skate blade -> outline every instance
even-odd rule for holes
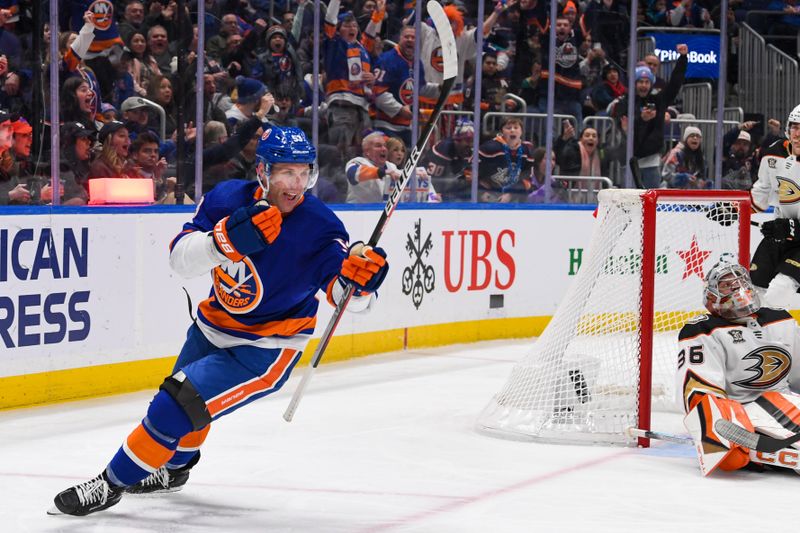
[[[126,496],[141,497],[147,497],[178,492],[182,490],[184,486],[180,486],[182,487],[162,489],[154,491],[148,492],[125,492]]]
[[[62,513],[55,505],[48,509],[47,511],[47,515],[62,515],[65,513]]]

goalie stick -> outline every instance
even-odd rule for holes
[[[454,83],[458,68],[456,44],[450,23],[441,5],[433,0],[427,2],[427,9],[437,32],[441,44],[443,65],[443,81],[439,97],[428,121],[418,139],[416,144],[407,157],[402,168],[402,174],[388,200],[367,245],[371,247],[376,246],[385,228],[399,201],[401,195],[410,180],[417,163],[432,133]],[[356,289],[349,283],[343,296],[338,303],[313,355],[308,368],[297,387],[283,417],[287,422],[291,421],[307,386],[329,343],[346,307]]]
[[[762,434],[758,434],[751,432],[740,426],[728,420],[720,419],[715,422],[714,427],[718,434],[732,442],[754,450],[769,453],[773,453],[785,448],[789,447],[800,440],[800,433],[784,439],[779,439]]]

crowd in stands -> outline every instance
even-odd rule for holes
[[[424,125],[442,83],[440,42],[426,15],[418,35],[414,28],[415,0],[330,0],[321,3],[319,79],[313,80],[314,47],[313,0],[205,0],[205,20],[198,21],[196,2],[185,1],[183,14],[175,0],[60,0],[58,31],[34,25],[33,4],[26,0],[1,0],[0,17],[0,205],[52,204],[52,178],[58,176],[61,205],[89,204],[92,179],[152,179],[155,203],[191,203],[198,200],[194,187],[196,150],[202,151],[202,193],[225,179],[254,179],[255,146],[264,130],[275,125],[301,127],[311,136],[313,116],[318,116],[320,178],[315,193],[328,203],[380,202],[391,193],[412,144],[414,73],[418,73],[419,124]],[[634,99],[634,151],[645,187],[713,188],[714,162],[708,160],[703,131],[683,120],[679,131],[670,124],[682,115],[681,88],[686,83],[687,45],[678,45],[668,72],[654,53],[640,59],[635,71],[635,94],[628,94],[626,73],[630,16],[643,26],[719,29],[721,15],[728,19],[728,89],[735,104],[737,25],[749,11],[779,11],[785,16],[759,23],[765,33],[796,36],[800,26],[800,2],[793,0],[730,0],[729,13],[720,14],[719,2],[708,0],[639,0],[639,13],[629,13],[630,2],[619,0],[558,0],[556,20],[550,20],[548,0],[502,0],[487,2],[483,20],[478,20],[477,1],[442,0],[458,43],[459,73],[442,119],[414,174],[406,202],[469,202],[476,180],[479,202],[532,202],[569,201],[570,177],[609,177],[615,186],[623,186],[629,97]],[[748,190],[757,176],[760,149],[782,135],[781,116],[726,127],[723,146],[722,187]],[[551,74],[555,84],[553,153],[546,154],[543,130]],[[59,111],[53,117],[49,96],[50,60],[58,62]],[[480,113],[495,115],[485,126],[458,112],[474,112],[476,77],[480,79]],[[50,163],[50,140],[58,127],[60,158],[57,172]],[[204,62],[198,67],[198,23],[204,27]],[[474,136],[478,137],[478,176],[472,176]],[[196,69],[203,72],[203,99],[197,102]],[[796,56],[796,43],[784,38],[779,45]],[[545,171],[549,157],[554,177],[548,189]],[[50,58],[49,40],[56,39],[59,57]],[[549,53],[556,54],[555,73],[548,72]],[[419,37],[420,61],[414,65],[415,43]],[[200,106],[203,124],[195,124],[196,107]],[[550,32],[555,32],[555,50],[549,50]],[[477,48],[477,32],[483,34],[483,50]],[[40,56],[35,58],[35,41],[41,39]],[[194,145],[201,128],[203,146]],[[43,94],[35,94],[37,78]]]

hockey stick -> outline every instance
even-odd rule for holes
[[[443,70],[443,81],[440,94],[432,113],[415,146],[405,160],[400,177],[386,204],[375,228],[368,242],[368,246],[376,246],[385,228],[399,201],[401,195],[410,180],[417,163],[432,133],[454,83],[458,68],[455,38],[448,18],[440,4],[433,0],[427,2],[427,9],[436,29],[442,48]],[[338,303],[330,320],[311,359],[308,369],[302,378],[283,416],[287,423],[291,421],[307,386],[329,343],[346,307],[354,293],[355,287],[348,284],[342,297]]]
[[[762,434],[758,434],[751,432],[740,426],[728,420],[720,419],[715,422],[714,427],[718,434],[732,442],[754,450],[769,453],[773,453],[785,448],[789,447],[800,440],[800,433],[784,439],[779,439]]]
[[[635,157],[631,157],[628,162],[633,180],[637,188],[641,189],[645,189],[643,184],[641,172],[638,161]]]
[[[644,438],[660,440],[685,445],[693,445],[693,441],[691,437],[687,437],[641,429],[632,427],[627,429],[627,432],[630,436],[636,438]]]

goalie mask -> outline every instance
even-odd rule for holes
[[[720,262],[713,266],[709,271],[705,280],[705,306],[709,312],[729,320],[742,318],[758,311],[761,306],[760,299],[753,285],[748,272],[743,266],[734,263]]]
[[[318,175],[316,160],[316,149],[309,141],[302,129],[294,127],[283,127],[273,126],[265,129],[259,141],[256,152],[256,173],[257,179],[265,194],[269,193],[269,183],[272,165],[279,163],[288,163],[293,164],[304,163],[309,165],[310,172],[306,190],[310,190],[315,185]]]

